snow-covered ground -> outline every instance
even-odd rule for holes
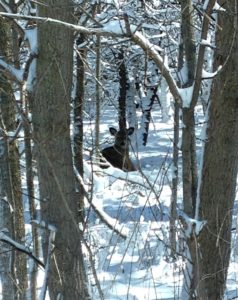
[[[171,164],[173,133],[173,121],[163,123],[159,105],[155,105],[152,114],[152,118],[147,146],[141,146],[138,142],[140,138],[140,124],[136,137],[131,138],[133,149],[137,149],[136,153],[130,153],[135,163],[140,166],[141,171],[125,173],[117,169],[111,168],[105,170],[94,168],[94,193],[93,202],[113,219],[107,220],[116,226],[120,225],[127,238],[123,239],[106,226],[91,209],[87,219],[89,223],[87,233],[88,242],[93,252],[94,267],[101,286],[104,299],[111,300],[122,300],[126,299],[141,300],[170,299],[182,299],[180,295],[183,284],[183,269],[186,263],[181,257],[174,261],[170,258],[169,237],[169,209],[171,194],[172,169]],[[236,230],[234,232],[233,247],[227,287],[228,291],[226,299],[234,299],[238,297],[237,240]],[[102,148],[107,146],[106,140],[112,142],[108,129],[111,125],[117,127],[117,115],[112,106],[107,106],[101,120]],[[91,119],[85,125],[86,133],[85,142],[90,144],[94,125]],[[100,299],[91,267],[89,266],[90,279],[93,285],[92,294],[94,300]],[[202,122],[203,116],[201,106],[197,108],[197,118]],[[178,196],[181,204],[182,193],[180,180]],[[197,132],[198,138],[203,127],[199,127]],[[198,155],[200,147],[198,145]],[[90,170],[87,175],[90,176]]]
[[[85,151],[85,184],[89,194],[93,192],[93,202],[98,209],[105,212],[104,218],[127,238],[121,237],[101,221],[90,205],[86,201],[88,226],[85,232],[85,237],[92,252],[91,263],[88,252],[85,247],[85,254],[88,262],[87,266],[90,280],[90,289],[93,300],[103,299],[108,300],[153,300],[178,299],[185,300],[181,294],[183,283],[183,269],[186,263],[181,256],[175,260],[171,260],[169,242],[169,210],[171,194],[172,164],[173,120],[163,123],[160,106],[156,104],[153,109],[147,146],[142,146],[140,142],[140,124],[132,139],[132,147],[131,156],[135,164],[139,167],[139,171],[126,173],[116,168],[102,169],[91,163],[89,159],[88,151]],[[238,299],[238,237],[236,228],[237,220],[237,204],[234,211],[233,238],[232,252],[227,285],[227,294],[225,299]],[[101,122],[101,149],[114,142],[108,130],[110,126],[117,127],[117,114],[113,106],[105,106]],[[88,108],[87,117],[84,125],[85,135],[85,149],[91,149],[94,136],[94,115]],[[203,117],[202,108],[198,107],[196,111],[198,120],[201,124],[197,131],[198,138],[201,131]],[[38,280],[39,292],[44,279],[44,272],[40,269]],[[179,205],[181,205],[182,193],[182,183],[180,179],[178,193]],[[100,284],[103,297],[98,294],[97,279]],[[201,146],[198,144],[198,157]],[[31,227],[27,224],[28,233]],[[138,111],[138,119],[140,123],[140,115]],[[26,220],[30,220],[26,213]],[[94,172],[92,178],[92,167]],[[95,279],[95,270],[97,275]]]

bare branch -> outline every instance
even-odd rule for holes
[[[166,67],[164,63],[163,59],[159,54],[154,45],[149,42],[141,33],[137,32],[133,34],[132,35],[132,41],[134,42],[142,48],[151,58],[154,61],[161,72],[162,76],[164,77],[175,100],[180,106],[182,103],[181,94],[180,96],[179,90],[176,83],[171,74],[169,68]]]
[[[11,65],[5,62],[4,60],[0,59],[0,66],[5,72],[6,76],[20,83],[23,81],[23,73],[24,71],[20,69],[18,69]],[[0,71],[2,71],[1,68]]]
[[[200,43],[199,47],[197,63],[197,70],[196,68],[194,87],[192,96],[190,108],[193,109],[196,105],[199,94],[200,88],[201,87],[202,75],[204,61],[205,51],[206,46],[202,43]],[[216,2],[216,0],[210,0],[207,5],[206,10],[204,13],[203,23],[202,27],[201,40],[207,40],[207,36],[211,19],[210,17],[212,12],[213,12],[213,8]]]
[[[161,57],[156,49],[156,46],[152,44],[140,33],[135,31],[130,28],[129,33],[127,28],[125,28],[129,26],[127,19],[125,26],[121,26],[120,30],[109,30],[109,26],[102,28],[88,28],[78,25],[76,25],[50,18],[30,16],[26,16],[18,14],[2,13],[0,11],[0,15],[10,18],[33,20],[40,22],[47,22],[63,26],[67,26],[70,30],[81,32],[88,35],[108,36],[115,37],[131,37],[132,41],[141,47],[154,61],[160,70],[162,75],[164,77],[175,100],[180,106],[182,102],[181,97],[178,88],[171,74],[169,69],[165,65],[162,57]]]
[[[21,252],[26,254],[30,257],[39,265],[44,268],[46,268],[45,267],[44,263],[40,260],[29,250],[24,246],[16,242],[9,237],[2,231],[0,233],[0,241],[1,241],[7,244],[12,246],[15,249]]]
[[[14,14],[10,13],[0,12],[0,15],[9,18],[19,19],[28,20],[32,20],[45,23],[51,23],[63,26],[65,26],[70,29],[74,31],[77,31],[88,35],[92,35],[107,36],[122,37],[126,35],[126,33],[119,33],[111,31],[106,31],[101,28],[87,28],[83,26],[77,25],[76,25],[62,21],[55,19],[42,17],[34,16],[29,16],[18,14]]]

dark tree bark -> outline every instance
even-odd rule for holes
[[[84,170],[83,169],[83,115],[84,95],[85,73],[85,67],[86,51],[85,49],[79,49],[77,52],[76,62],[77,66],[77,72],[76,93],[74,101],[74,163],[80,175],[83,177]],[[78,194],[79,206],[80,221],[83,222],[84,199],[84,195],[83,188],[81,187]],[[77,44],[81,44],[85,41],[85,37],[82,35],[80,35],[77,40]]]
[[[36,149],[39,176],[40,194],[43,202],[42,207],[42,216],[46,223],[55,226],[57,231],[54,242],[54,248],[50,258],[50,268],[48,278],[50,299],[89,299],[81,245],[82,236],[78,224],[78,204],[74,178],[70,134],[70,103],[72,82],[73,40],[73,33],[66,27],[44,23],[40,25],[38,30],[39,56],[37,64],[37,81],[33,106],[33,136]],[[56,18],[73,24],[73,11],[74,3],[70,1],[61,0],[57,1],[48,1],[38,7],[40,16]],[[47,237],[43,240],[45,260],[47,254],[48,242]]]
[[[29,121],[29,102],[33,103],[32,94],[24,89],[22,93],[23,97],[22,119],[24,134],[25,163],[26,165],[25,174],[26,172],[26,178],[27,194],[30,211],[30,215],[32,220],[37,220],[37,215],[35,199],[34,178],[33,165],[32,142],[32,130],[31,125]],[[30,288],[31,300],[36,300],[37,298],[36,289],[37,291],[37,271],[38,267],[36,263],[32,260],[32,266],[29,271],[30,283]],[[40,245],[38,231],[37,227],[32,223],[32,238],[33,252],[36,257],[39,258],[40,249]]]
[[[182,111],[183,127],[182,144],[183,166],[183,195],[184,209],[185,213],[191,217],[194,215],[195,210],[195,206],[197,183],[197,165],[195,148],[194,109],[193,108],[183,108]],[[194,40],[194,31],[192,15],[193,8],[191,0],[182,0],[181,3],[182,20],[181,25],[181,42],[180,46],[179,69],[179,82],[181,87],[184,88],[190,87],[194,83],[196,59],[196,48]],[[187,72],[180,72],[182,68],[186,68]],[[186,74],[184,79],[181,74]]]
[[[22,242],[25,237],[25,228],[22,197],[20,168],[18,148],[15,140],[9,141],[7,134],[7,132],[14,132],[16,129],[16,123],[15,119],[16,111],[16,107],[15,100],[11,84],[2,72],[0,75],[0,94],[1,126],[4,151],[2,154],[2,158],[4,161],[1,166],[4,173],[5,187],[3,187],[2,193],[6,192],[7,201],[9,208],[5,207],[6,203],[2,205],[11,220],[11,222],[7,224],[10,226],[9,231],[10,236],[18,242]],[[9,275],[9,280],[14,281],[14,280],[18,281],[19,288],[14,296],[14,299],[24,299],[27,287],[27,275],[26,256],[22,253],[13,253],[7,255],[11,256],[12,270],[13,274]],[[12,31],[9,25],[2,19],[0,19],[0,54],[8,63],[13,51],[13,46],[16,41],[12,41]],[[7,291],[10,298],[11,290]],[[13,295],[15,288],[13,285]]]
[[[123,49],[120,49],[120,51],[118,55],[119,71],[119,81],[120,87],[118,105],[119,103],[118,115],[119,113],[119,130],[125,131],[126,129],[127,124],[126,123],[126,106],[127,88],[128,90],[127,81],[127,72],[125,63],[124,58],[124,53]]]
[[[13,191],[10,172],[9,161],[9,150],[7,138],[4,131],[4,126],[3,121],[1,116],[0,119],[0,171],[0,228],[3,229],[5,228],[8,232],[7,232],[11,238],[14,238],[14,223],[13,216],[11,212],[11,208],[14,200]],[[0,261],[1,266],[0,271],[0,275],[2,287],[2,300],[13,300],[17,297],[17,293],[15,284],[16,280],[15,271],[15,260],[14,253],[9,245],[5,245],[1,242],[0,244],[2,251],[1,250]]]
[[[237,14],[235,13],[237,8],[238,0],[233,0],[229,1],[221,1],[220,5],[227,10],[219,14],[219,24],[223,30],[217,31],[217,51],[215,54],[215,67],[223,64],[223,69],[214,80],[210,101],[209,118],[207,133],[207,140],[205,147],[204,159],[200,192],[200,202],[199,215],[201,219],[208,221],[200,235],[198,241],[200,246],[199,261],[196,272],[198,273],[196,285],[198,293],[197,299],[222,300],[224,294],[230,257],[231,245],[231,228],[233,207],[236,193],[236,185],[238,166],[238,93],[237,89],[238,75],[237,63],[238,57]]]

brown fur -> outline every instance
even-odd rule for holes
[[[129,136],[133,134],[135,128],[131,127],[125,131],[118,131],[114,128],[112,127],[110,128],[109,129],[110,133],[115,137],[115,141],[114,146],[108,147],[102,150],[102,154],[105,159],[113,166],[127,172],[131,171],[135,171],[136,169],[129,157]]]

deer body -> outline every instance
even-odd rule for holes
[[[122,170],[127,171],[135,171],[136,169],[129,157],[129,136],[133,134],[134,130],[133,126],[129,128],[124,131],[122,130],[117,131],[115,128],[111,127],[110,126],[109,130],[111,134],[115,137],[115,142],[113,146],[105,148],[101,152],[104,158],[113,166]]]

